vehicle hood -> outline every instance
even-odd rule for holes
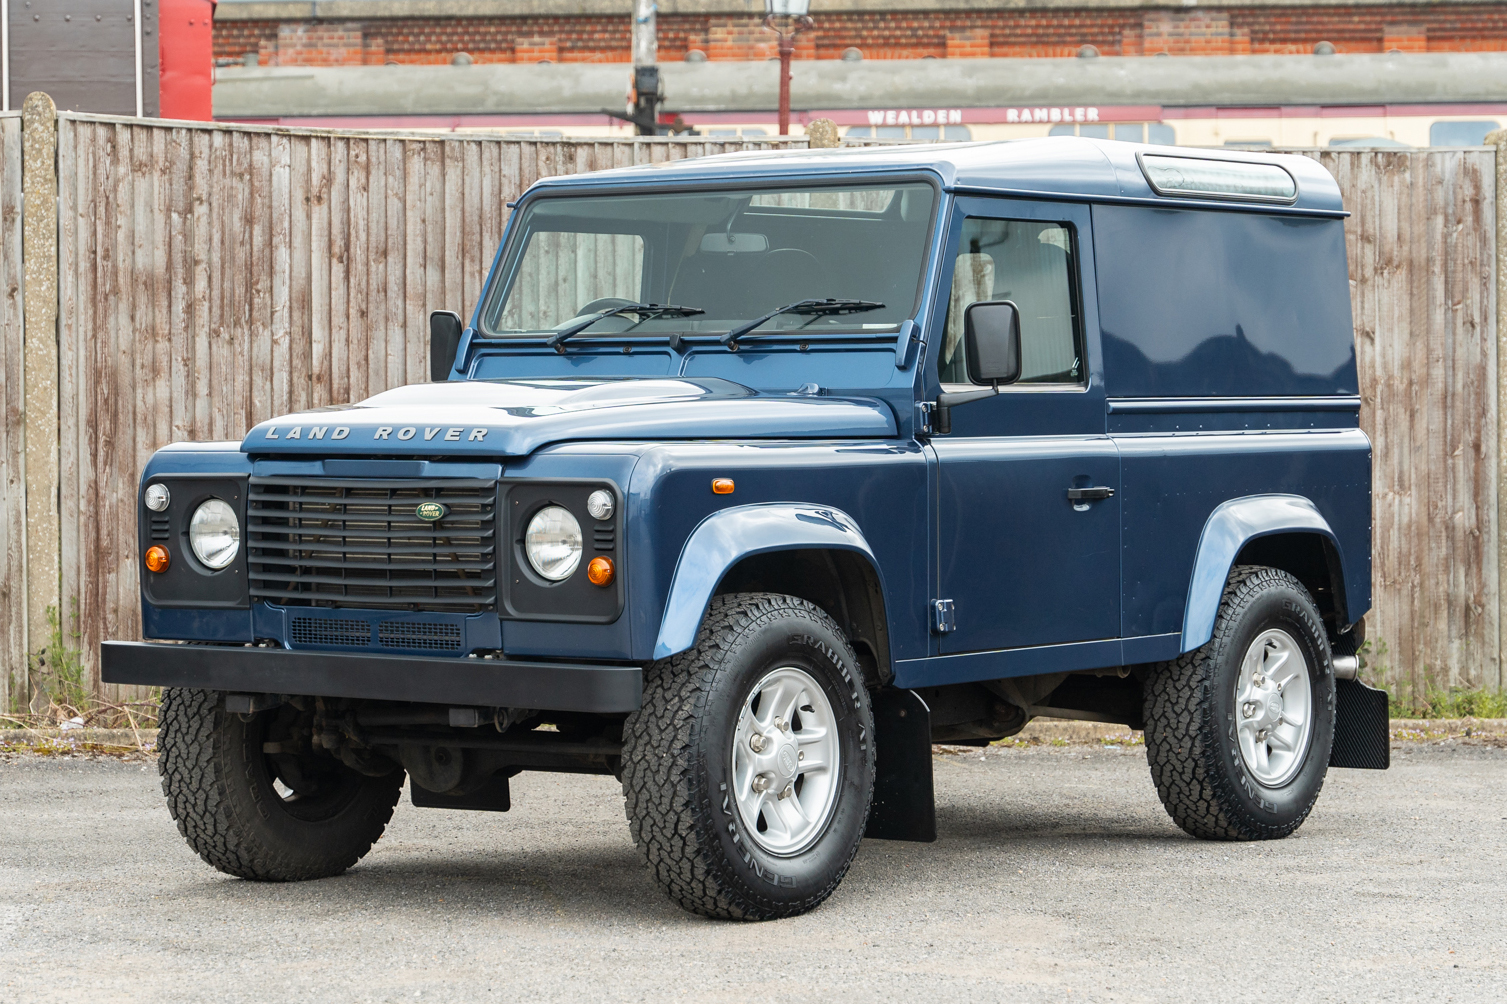
[[[876,399],[824,397],[818,393],[770,395],[718,378],[609,379],[605,380],[551,379],[476,381],[412,385],[388,391],[354,405],[335,406],[283,416],[255,426],[241,443],[246,453],[433,455],[461,454],[522,456],[550,443],[587,440],[625,441],[706,439],[894,437],[898,431],[889,407]]]

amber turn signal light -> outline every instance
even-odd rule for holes
[[[614,578],[615,571],[613,562],[610,558],[598,556],[592,559],[589,563],[587,569],[588,580],[594,585],[601,587],[609,586]]]
[[[712,489],[715,494],[731,494],[734,490],[734,481],[729,478],[715,478],[712,482]]]
[[[169,554],[166,548],[159,545],[155,545],[148,548],[144,556],[144,560],[148,569],[155,573],[161,573],[168,569],[170,561]]]

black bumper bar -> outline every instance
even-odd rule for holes
[[[100,679],[107,683],[190,688],[221,691],[354,698],[426,703],[618,714],[639,709],[642,689],[642,670],[636,666],[610,666],[466,658],[452,659],[298,651],[270,648],[128,642],[103,642]]]

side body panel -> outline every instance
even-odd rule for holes
[[[1251,537],[1287,530],[1328,537],[1342,564],[1336,607],[1343,623],[1355,620],[1370,606],[1370,444],[1358,427],[1359,398],[1342,220],[1266,213],[1095,205],[1093,211],[1110,431],[1122,457],[1123,635],[1149,640],[1126,661],[1161,659],[1204,643],[1230,563]],[[1297,497],[1286,504],[1225,504],[1270,494]],[[1201,539],[1214,550],[1200,552]]]
[[[1147,658],[1166,658],[1199,644],[1200,624],[1185,624],[1185,615],[1199,603],[1207,605],[1210,582],[1200,580],[1198,600],[1189,595],[1200,544],[1217,509],[1234,499],[1275,494],[1297,496],[1307,503],[1272,507],[1249,527],[1239,528],[1240,539],[1234,550],[1250,538],[1286,529],[1324,534],[1314,515],[1331,531],[1344,567],[1344,594],[1348,620],[1353,620],[1370,607],[1370,445],[1363,432],[1355,429],[1320,432],[1240,432],[1181,435],[1136,434],[1117,437],[1122,457],[1125,498],[1123,509],[1124,627],[1125,637],[1154,636],[1168,638],[1169,646]],[[1236,528],[1219,520],[1212,533],[1236,533]],[[1222,590],[1227,564],[1211,588]]]
[[[726,568],[693,566],[711,560],[719,566],[748,554],[822,546],[861,551],[866,540],[882,581],[892,658],[926,655],[927,513],[926,456],[916,444],[855,441],[820,443],[733,443],[661,445],[648,448],[635,468],[628,492],[628,585],[632,659],[659,658],[695,639],[685,629],[688,608],[704,605]],[[742,514],[728,524],[758,529],[741,541],[718,541],[718,520],[713,520],[702,543],[688,551],[686,542],[715,514],[734,510]],[[666,612],[677,574],[686,584],[667,625]],[[732,478],[736,489],[730,494],[713,494],[713,478]],[[787,547],[778,544],[781,523],[792,527]],[[673,627],[661,648],[661,627]]]

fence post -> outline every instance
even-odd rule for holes
[[[1494,283],[1496,298],[1495,318],[1497,347],[1497,372],[1494,376],[1498,400],[1497,427],[1498,569],[1498,601],[1499,621],[1497,673],[1494,685],[1499,691],[1507,682],[1507,626],[1507,371],[1507,302],[1507,219],[1504,202],[1507,197],[1507,129],[1488,133],[1484,141],[1495,148],[1495,181],[1494,208],[1495,226]]]
[[[57,125],[55,104],[46,93],[35,92],[27,96],[22,109],[23,128],[24,396],[25,478],[26,496],[25,565],[27,652],[35,654],[49,643],[48,607],[60,609],[59,446],[58,267],[58,194],[56,168]]]

